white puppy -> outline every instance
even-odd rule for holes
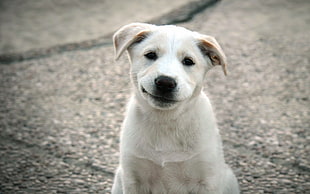
[[[128,194],[164,194],[168,193],[177,194],[199,193],[230,194],[239,193],[238,183],[232,171],[225,163],[223,155],[221,139],[212,108],[208,98],[202,91],[204,79],[208,70],[217,65],[221,65],[226,75],[226,60],[223,52],[216,40],[212,37],[193,32],[181,27],[171,26],[158,26],[141,23],[133,23],[123,27],[114,34],[114,43],[117,59],[127,49],[131,63],[131,79],[134,86],[134,93],[129,103],[121,134],[120,153],[120,165],[116,173],[112,193],[117,194],[123,193]]]

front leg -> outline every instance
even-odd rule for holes
[[[115,175],[114,182],[112,188],[112,192],[110,193],[115,194],[123,194],[123,190],[122,177],[122,173],[123,175],[121,167],[118,167],[118,168]]]
[[[135,181],[136,180],[133,176],[128,173],[124,173],[122,168],[120,167],[119,167],[116,172],[112,189],[112,194],[133,194],[142,193],[140,192],[139,192],[141,185],[139,182]]]
[[[131,171],[133,169],[125,169],[130,171],[126,171],[125,171],[123,175],[123,193],[126,194],[147,194],[151,192],[144,186],[146,186],[139,178],[135,173],[132,173],[135,171]]]
[[[127,157],[123,164],[124,171],[123,176],[123,189],[124,193],[137,194],[150,194],[148,193],[157,194],[166,194],[167,192],[165,185],[165,181],[163,181],[163,168],[160,166],[149,160],[135,157],[136,156]]]

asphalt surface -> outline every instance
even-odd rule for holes
[[[228,77],[223,76],[220,68],[215,68],[206,77],[205,90],[210,98],[216,113],[224,144],[225,157],[237,176],[243,193],[310,193],[310,187],[310,113],[309,109],[310,83],[309,73],[310,69],[310,2],[305,0],[277,0],[265,1],[261,0],[243,1],[239,0],[231,1],[226,0],[206,9],[190,20],[179,25],[204,33],[215,36],[221,44],[228,58]],[[16,62],[12,61],[8,64],[3,62],[0,67],[0,193],[109,193],[118,159],[119,134],[125,106],[131,92],[128,73],[129,69],[128,61],[124,56],[118,63],[114,62],[113,49],[111,43],[86,49],[68,51]]]

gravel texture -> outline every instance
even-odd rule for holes
[[[310,131],[309,88],[310,30],[310,5],[308,1],[273,0],[269,1],[258,0],[246,1],[236,0],[234,1],[223,1],[211,9],[207,9],[188,22],[181,25],[203,33],[214,35],[222,45],[228,57],[229,65],[229,74],[226,78],[218,67],[207,75],[205,89],[214,107],[224,143],[224,150],[226,159],[233,169],[239,181],[242,193],[310,193]],[[128,60],[124,57],[115,64],[112,46],[103,46],[79,51],[66,52],[48,57],[24,61],[0,66],[0,193],[109,193],[118,159],[119,133],[126,102],[131,92],[128,73],[129,68]]]

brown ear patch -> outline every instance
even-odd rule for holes
[[[149,33],[151,31],[141,31],[136,34],[130,34],[120,35],[114,38],[114,46],[116,55],[116,59],[118,59],[123,52],[134,44],[139,43],[145,39]]]
[[[218,56],[214,53],[210,52],[212,53],[209,53],[209,56],[211,60],[214,64],[220,64],[220,60]]]
[[[203,54],[207,55],[210,59],[212,63],[214,66],[218,65],[222,66],[223,72],[226,76],[227,75],[226,60],[226,58],[221,48],[218,44],[214,38],[213,38],[214,40],[211,39],[211,40],[200,39],[199,47]]]
[[[149,33],[149,31],[141,31],[143,32],[139,32],[136,36],[135,34],[134,40],[131,45],[134,44],[142,42],[146,37],[147,39],[147,37]]]
[[[200,40],[202,45],[205,47],[209,47],[211,49],[216,49],[216,46],[208,41],[203,39],[201,40]]]
[[[124,26],[114,33],[113,38],[114,47],[116,59],[117,59],[121,56],[123,52],[129,48],[132,44],[140,42],[145,39],[145,38],[150,31],[151,33],[152,28],[154,28],[154,26],[150,24],[140,23],[132,23]]]

